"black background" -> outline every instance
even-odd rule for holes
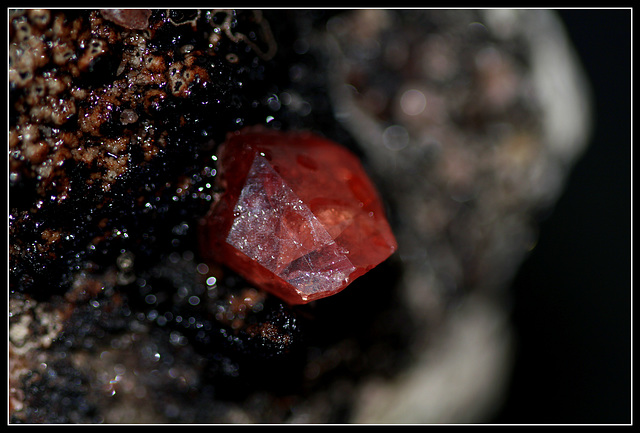
[[[514,297],[513,320],[518,339],[515,369],[504,407],[491,423],[565,424],[631,423],[631,247],[631,9],[601,9],[597,10],[558,10],[592,85],[595,109],[593,134],[588,149],[573,169],[564,193],[548,218],[541,224],[538,244],[523,265],[513,285]]]

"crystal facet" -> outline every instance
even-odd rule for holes
[[[337,293],[354,280],[389,257],[398,247],[385,216],[383,207],[376,191],[356,156],[339,145],[319,136],[304,132],[282,132],[253,128],[230,134],[219,150],[219,164],[221,184],[225,191],[213,206],[203,222],[201,234],[201,251],[204,257],[225,264],[257,286],[274,294],[291,304],[305,303]]]

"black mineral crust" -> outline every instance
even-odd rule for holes
[[[339,127],[314,120],[328,117],[329,104],[321,83],[311,77],[318,59],[291,46],[298,30],[290,13],[243,10],[11,10],[9,19],[10,171],[9,241],[11,348],[10,418],[13,423],[180,422],[234,422],[239,407],[247,413],[239,421],[278,422],[292,416],[290,399],[318,388],[322,374],[337,375],[341,368],[351,372],[342,353],[324,354],[349,323],[367,330],[369,322],[346,311],[337,325],[312,308],[299,312],[250,286],[225,269],[199,262],[197,249],[197,224],[216,197],[215,149],[231,131],[259,123],[275,129],[319,127],[334,137]],[[326,414],[338,421],[345,414],[348,400],[346,396]],[[296,104],[285,105],[277,97],[285,90],[296,97]],[[308,20],[321,23],[329,15],[313,11]],[[350,347],[352,363],[362,363],[360,351]],[[383,309],[378,305],[364,306],[358,301],[357,308]],[[316,330],[323,323],[331,338]],[[38,310],[48,309],[47,324]]]
[[[531,243],[530,216],[548,200],[547,172],[550,145],[543,140],[541,107],[532,83],[530,46],[504,17],[479,11],[177,9],[178,10],[9,10],[9,420],[15,423],[352,423],[365,390],[399,376],[429,345],[435,331],[467,294],[504,282]],[[202,260],[198,246],[198,225],[225,186],[218,184],[216,150],[230,132],[254,125],[280,130],[309,130],[342,144],[358,155],[381,193],[399,245],[399,252],[335,296],[294,308],[253,286],[223,266]]]

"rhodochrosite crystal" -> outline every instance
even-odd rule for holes
[[[201,249],[204,256],[228,266],[257,286],[274,294],[291,304],[300,304],[332,295],[342,290],[351,282],[389,257],[397,249],[397,243],[385,217],[383,207],[376,191],[357,158],[343,147],[322,137],[307,132],[282,132],[253,128],[230,134],[219,150],[218,160],[223,194],[214,205],[203,222],[201,236]]]

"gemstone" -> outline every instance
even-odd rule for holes
[[[397,243],[385,216],[384,208],[376,190],[357,157],[339,144],[309,132],[282,132],[254,127],[231,133],[220,147],[218,154],[219,182],[224,191],[203,220],[200,233],[201,251],[204,258],[224,264],[258,287],[271,293],[291,304],[302,304],[338,293],[353,281],[388,258],[397,248]]]

